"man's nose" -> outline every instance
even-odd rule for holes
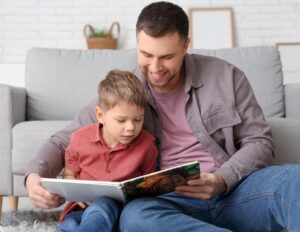
[[[162,65],[160,61],[157,59],[153,59],[151,62],[150,68],[151,72],[158,72],[162,69]]]

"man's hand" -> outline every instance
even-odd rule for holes
[[[175,191],[176,194],[179,194],[187,197],[196,198],[204,200],[206,200],[210,199],[215,196],[226,191],[227,189],[226,183],[221,175],[214,173],[201,173],[199,179],[191,180],[189,180],[186,186],[178,186]]]
[[[41,177],[36,173],[32,173],[28,175],[26,182],[26,189],[28,193],[29,197],[34,205],[37,207],[45,209],[55,208],[58,207],[64,203],[65,201],[64,199],[54,194],[50,193],[41,186],[40,181]]]

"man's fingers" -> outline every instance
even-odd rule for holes
[[[59,206],[64,203],[64,199],[54,194],[52,194],[47,191],[41,187],[42,188],[38,188],[36,192],[31,193],[31,195],[30,197],[33,204],[37,207],[47,209],[51,208],[55,208]]]
[[[179,191],[175,191],[175,193],[183,196],[197,199],[207,200],[211,198],[211,195],[206,193],[198,192],[191,192]]]
[[[56,199],[56,197],[53,201],[53,199],[46,199],[42,197],[38,196],[35,196],[37,197],[31,199],[32,203],[37,207],[45,209],[55,208],[58,207],[64,203],[64,199],[60,198]]]
[[[30,198],[33,204],[37,207],[45,209],[54,208],[58,207],[63,204],[65,200],[62,198],[54,194],[49,193],[48,191],[41,186],[40,181],[41,177],[36,173],[32,173],[27,177],[26,186],[27,191]]]

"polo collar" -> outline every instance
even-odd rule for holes
[[[100,123],[95,123],[94,127],[93,128],[92,136],[91,137],[91,141],[96,143],[98,142],[103,145],[107,147],[106,143],[103,138],[101,134],[102,126]],[[114,148],[112,149],[117,150],[128,148],[126,147],[128,146],[136,146],[139,141],[140,136],[139,134],[133,141],[128,144],[119,144]]]

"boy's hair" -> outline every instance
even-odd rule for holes
[[[138,18],[136,25],[136,31],[137,35],[142,29],[147,35],[154,37],[160,37],[165,35],[171,32],[178,32],[181,38],[185,40],[188,38],[189,30],[189,21],[187,15],[181,7],[169,2],[165,2],[161,1],[163,2],[158,2],[152,3],[146,6],[141,12]]]
[[[100,82],[98,86],[99,102],[99,106],[105,111],[110,109],[116,105],[121,101],[126,102],[130,104],[134,104],[140,107],[144,108],[147,102],[147,95],[142,84],[136,76],[132,73],[128,71],[113,69],[107,75],[105,79]]]

